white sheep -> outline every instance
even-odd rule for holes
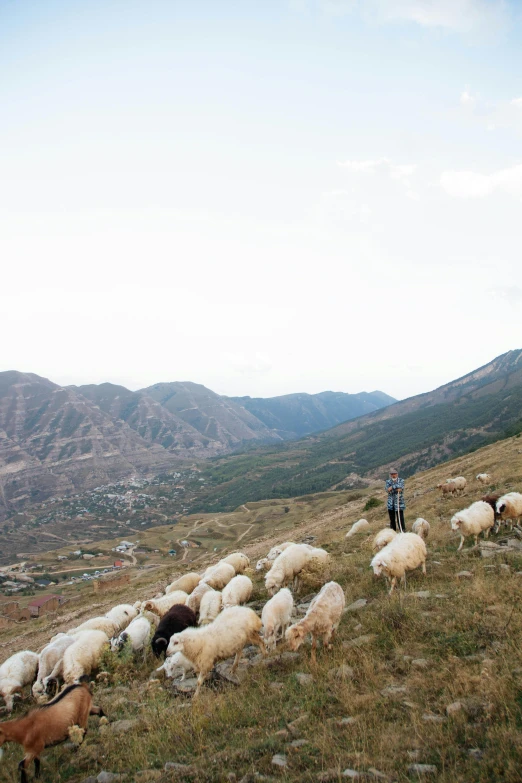
[[[63,658],[63,678],[66,685],[77,683],[82,676],[90,674],[93,669],[97,667],[104,651],[108,647],[109,641],[108,637],[103,631],[97,630],[86,630],[77,634],[75,642],[65,650]]]
[[[225,587],[236,574],[234,567],[228,563],[221,562],[206,571],[202,581],[214,589],[219,590]]]
[[[193,664],[180,652],[178,652],[166,658],[164,662],[160,667],[156,669],[157,672],[164,671],[166,678],[173,678],[177,677],[179,673],[179,669],[182,669],[182,674],[181,681],[183,681],[188,673],[194,671]]]
[[[169,594],[175,590],[181,590],[189,594],[190,594],[199,583],[201,578],[199,574],[195,572],[191,572],[184,575],[169,584],[165,591],[165,594]]]
[[[199,614],[198,625],[205,625],[213,621],[221,611],[222,607],[222,596],[221,592],[211,589],[206,592],[202,596],[199,608]]]
[[[486,473],[480,473],[476,476],[476,480],[480,482],[480,483],[484,485],[488,485],[492,483],[492,478],[490,474]]]
[[[452,483],[455,485],[457,492],[461,492],[463,493],[467,485],[467,481],[465,477],[461,476],[458,476],[454,478],[448,479],[447,483]]]
[[[151,622],[144,615],[136,617],[118,636],[111,638],[111,650],[114,652],[120,651],[128,640],[130,640],[132,652],[137,652],[145,649],[151,630]]]
[[[486,539],[489,534],[489,530],[494,526],[495,520],[495,514],[494,510],[490,504],[481,500],[473,503],[467,508],[456,513],[451,520],[451,528],[455,531],[459,531],[461,538],[460,544],[457,551],[461,550],[466,536],[474,536],[476,546],[478,543],[478,535],[483,532]]]
[[[220,560],[220,563],[226,563],[232,565],[236,573],[237,574],[241,574],[249,567],[250,563],[250,559],[244,554],[239,552],[235,552],[230,554],[224,558]]]
[[[267,570],[270,568],[273,561],[272,561],[268,559],[270,558],[266,557],[257,561],[256,568],[255,570],[258,572],[260,571]]]
[[[365,529],[369,527],[369,522],[365,519],[361,519],[355,522],[347,533],[345,537],[349,538],[361,530]]]
[[[425,540],[428,538],[429,533],[430,529],[430,525],[428,521],[424,519],[419,517],[415,521],[412,526],[412,532],[415,533]]]
[[[39,656],[39,663],[37,676],[32,688],[33,695],[38,703],[44,703],[47,699],[47,686],[50,680],[54,680],[61,675],[63,666],[63,656],[67,648],[75,641],[76,636],[60,633],[49,644],[44,647]]]
[[[103,616],[99,617],[90,618],[78,626],[66,632],[70,635],[76,635],[84,631],[91,630],[103,631],[109,639],[110,638],[119,632],[119,626],[117,622],[106,617]]]
[[[338,583],[332,581],[325,584],[312,601],[306,613],[305,617],[287,629],[285,636],[291,650],[296,650],[300,647],[309,632],[312,637],[311,658],[314,663],[316,660],[316,649],[318,637],[322,637],[324,647],[331,648],[330,641],[340,622],[345,605],[345,598],[343,590]]]
[[[105,613],[105,617],[113,621],[117,624],[119,632],[120,631],[124,630],[137,615],[138,611],[133,605],[127,604],[121,604],[114,607]]]
[[[501,520],[510,520],[511,523],[510,528],[512,529],[514,520],[518,528],[520,519],[522,516],[522,494],[515,492],[510,492],[500,497],[496,503],[496,510]]]
[[[291,618],[294,606],[294,601],[291,593],[288,588],[282,588],[264,605],[261,616],[263,628],[263,636],[267,650],[275,649],[277,640],[278,633],[283,638],[287,628],[291,622]]]
[[[24,686],[31,684],[34,680],[36,676],[39,663],[39,657],[36,653],[27,650],[16,653],[6,660],[0,667],[0,694],[4,699],[8,712],[11,712],[13,708],[13,702],[15,693],[21,693]]]
[[[235,655],[235,659],[231,669],[232,673],[237,669],[241,652],[246,644],[255,644],[265,653],[264,643],[260,635],[261,620],[252,609],[240,606],[234,606],[222,611],[211,624],[197,628],[188,628],[178,634],[173,635],[170,640],[167,655],[182,652],[185,657],[189,659],[198,675],[197,687],[194,696],[198,695],[201,686],[216,662]]]
[[[424,576],[426,572],[425,562],[427,554],[426,546],[423,539],[415,533],[398,533],[391,542],[375,555],[371,562],[374,574],[378,576],[384,574],[387,579],[391,579],[390,596],[395,588],[397,579],[401,578],[405,584],[406,580],[405,575],[406,571],[414,570],[421,565]]]
[[[174,604],[186,604],[188,597],[189,597],[186,592],[179,590],[175,590],[170,593],[154,599],[150,599],[144,602],[143,603],[142,607],[144,611],[148,610],[162,617]]]
[[[204,582],[200,582],[197,586],[192,592],[189,596],[186,602],[186,606],[187,606],[194,611],[196,615],[200,612],[200,605],[204,594],[214,589],[209,585]]]
[[[271,548],[267,556],[267,559],[272,562],[275,560],[278,555],[279,555],[289,547],[296,543],[291,541],[286,541]]]
[[[281,587],[295,579],[311,558],[311,551],[313,548],[306,545],[298,544],[293,544],[282,552],[275,560],[270,570],[265,577],[265,586],[270,596],[275,594]]]
[[[246,603],[252,594],[253,590],[253,584],[249,577],[244,575],[237,575],[223,588],[222,595],[223,609]]]
[[[397,535],[396,531],[389,527],[381,530],[375,535],[372,546],[372,549],[374,553],[378,552],[388,544],[390,543],[393,538]]]

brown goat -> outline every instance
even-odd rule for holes
[[[47,704],[30,712],[22,718],[0,723],[0,747],[6,742],[15,742],[23,746],[25,755],[18,767],[21,774],[20,783],[27,783],[27,773],[30,763],[34,760],[36,778],[40,776],[40,755],[44,748],[66,740],[72,727],[79,727],[75,732],[81,742],[85,734],[89,715],[93,714],[103,716],[102,708],[92,705],[92,698],[87,682],[81,682],[67,687],[54,699]]]

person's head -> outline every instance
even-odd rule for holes
[[[392,479],[396,479],[398,476],[398,472],[395,468],[391,468],[393,469],[390,469],[390,474],[389,474]]]

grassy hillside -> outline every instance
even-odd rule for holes
[[[308,575],[296,603],[306,602],[324,579],[335,578],[344,588],[348,605],[363,598],[367,603],[345,613],[332,651],[319,650],[317,665],[311,664],[308,644],[294,656],[285,656],[283,648],[259,664],[246,649],[237,685],[218,678],[203,690],[200,700],[193,704],[170,683],[150,684],[157,661],[105,658],[108,681],[95,684],[95,702],[103,704],[112,725],[100,732],[94,717],[85,744],[76,752],[62,746],[44,752],[42,782],[79,783],[103,770],[123,774],[122,781],[176,780],[218,783],[225,781],[341,781],[346,779],[403,781],[434,780],[443,783],[491,781],[519,782],[522,756],[522,617],[519,606],[522,549],[499,546],[489,558],[469,545],[457,556],[458,537],[450,531],[449,520],[454,512],[478,498],[483,490],[473,478],[478,472],[489,471],[497,491],[522,489],[522,441],[516,436],[411,477],[407,483],[407,525],[420,515],[431,522],[426,578],[416,572],[408,576],[407,588],[390,598],[382,581],[374,578],[370,569],[372,535],[387,522],[383,505],[364,512],[368,498],[382,496],[381,486],[364,489],[357,496],[334,493],[286,501],[293,519],[292,537],[298,541],[310,535],[330,552],[332,563],[328,573]],[[17,649],[36,648],[54,634],[123,600],[148,597],[175,574],[163,565],[151,573],[130,568],[131,585],[109,597],[93,599],[90,584],[75,588],[77,600],[52,617],[1,632],[0,662]],[[275,542],[291,536],[278,522],[263,529],[261,538],[239,543],[255,562]],[[439,481],[457,473],[468,477],[466,496],[442,500],[434,488]],[[0,772],[0,782],[13,781],[21,751],[8,744]],[[232,526],[248,513],[255,514],[257,504],[248,504],[249,511],[204,517],[205,527]],[[183,568],[202,567],[218,556],[191,549]],[[370,523],[370,533],[344,539],[346,528],[364,514]],[[254,606],[259,610],[267,598],[261,577],[252,572],[255,585]],[[429,764],[435,771],[422,778],[410,765]],[[518,537],[503,532],[492,538],[497,543]],[[276,753],[285,756],[285,767],[273,765]],[[240,531],[222,550],[236,549]],[[187,766],[164,772],[167,761]]]
[[[372,416],[359,419],[315,437],[310,437],[294,443],[216,459],[206,463],[202,474],[207,484],[192,506],[194,510],[229,510],[250,499],[295,496],[305,493],[325,491],[333,487],[350,488],[358,486],[351,473],[363,477],[383,476],[391,462],[401,466],[401,473],[406,476],[505,437],[522,432],[522,381],[520,371],[512,376],[464,395],[454,400],[375,421]],[[397,406],[389,406],[380,416]]]

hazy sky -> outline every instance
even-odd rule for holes
[[[522,345],[522,3],[493,0],[0,0],[0,150],[1,368],[35,372],[62,384],[110,381],[136,389],[159,381],[193,380],[224,394],[264,396],[294,392],[383,390],[400,398],[431,389]]]

